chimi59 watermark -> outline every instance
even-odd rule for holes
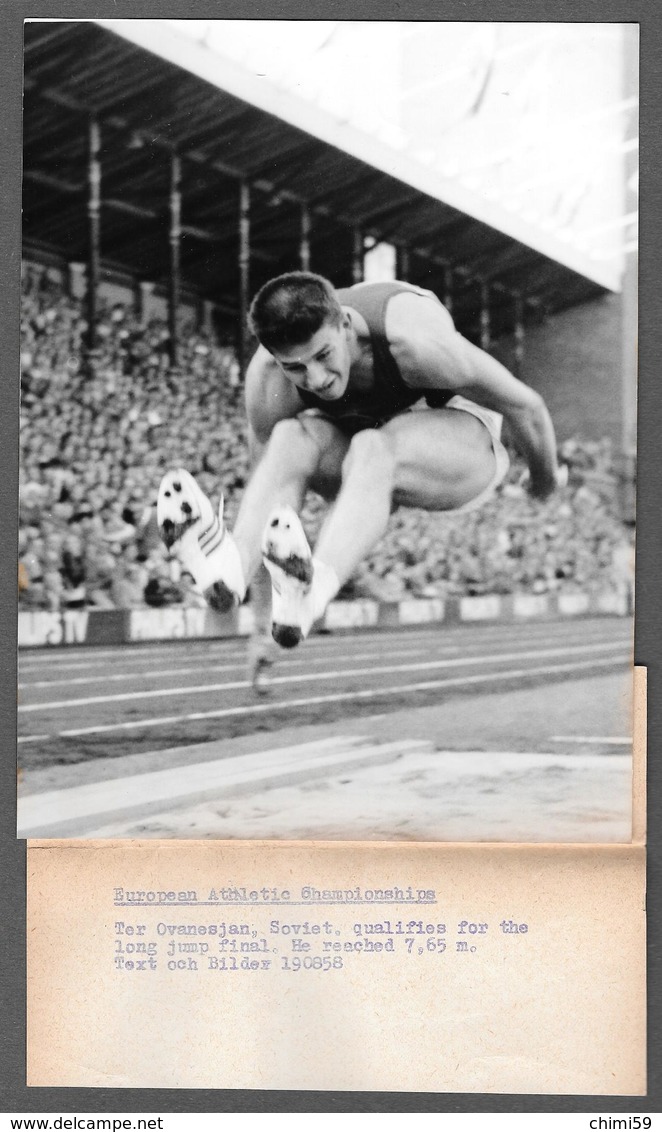
[[[607,1132],[614,1132],[614,1130],[650,1130],[652,1126],[652,1118],[649,1116],[642,1116],[632,1115],[619,1117],[605,1116],[598,1116],[592,1117],[589,1121],[589,1127],[593,1130],[607,1130]]]

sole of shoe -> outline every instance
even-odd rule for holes
[[[160,484],[157,503],[157,521],[160,538],[169,551],[179,542],[187,531],[199,521],[204,528],[213,522],[215,516],[210,502],[204,495],[191,475],[184,469],[179,468],[166,473]]]
[[[271,630],[273,638],[281,648],[292,649],[300,643],[305,635],[298,621],[297,607],[310,589],[313,576],[312,555],[297,552],[307,546],[304,533],[297,516],[292,512],[285,511],[274,517],[268,525],[263,546],[263,560],[272,580],[274,615]],[[291,549],[293,541],[296,549]],[[282,539],[280,548],[277,542]]]
[[[237,603],[237,598],[234,592],[225,585],[222,581],[218,581],[202,593],[210,608],[216,612],[223,614],[227,613],[232,610]]]

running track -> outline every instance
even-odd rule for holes
[[[167,642],[133,646],[25,651],[20,657],[19,761],[26,769],[151,751],[312,723],[330,723],[370,714],[437,704],[458,695],[499,691],[625,670],[632,661],[632,627],[629,619],[597,618],[573,621],[450,627],[437,626],[314,637],[284,657],[275,670],[269,696],[257,697],[244,678],[245,642],[240,640]]]

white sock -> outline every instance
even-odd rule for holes
[[[275,624],[297,627],[304,638],[308,635],[315,621],[322,616],[328,604],[340,587],[339,581],[333,569],[323,562],[313,559],[313,577],[309,588],[296,578],[286,575],[282,569],[265,559],[265,565],[272,578],[272,619]]]
[[[311,621],[307,631],[317,619],[321,617],[328,605],[340,590],[340,582],[336,573],[332,567],[313,556],[313,564],[314,570],[310,593],[310,601]]]

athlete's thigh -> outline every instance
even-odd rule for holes
[[[421,507],[431,510],[450,510],[462,506],[474,498],[489,485],[495,473],[496,463],[491,438],[485,425],[469,413],[454,409],[427,409],[401,414],[387,423],[382,430],[389,443],[395,459],[394,505]]]
[[[309,488],[328,500],[334,500],[341,486],[343,463],[349,449],[350,437],[343,432],[327,418],[312,411],[306,411],[298,415],[298,422],[314,440],[319,450],[319,460],[316,472],[308,484]]]

